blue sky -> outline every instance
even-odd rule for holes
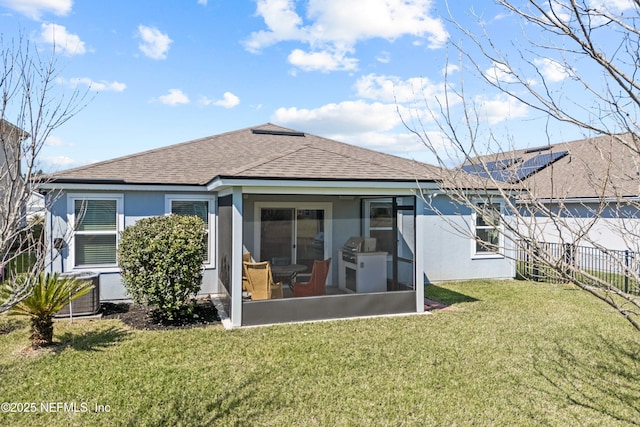
[[[438,133],[425,112],[425,103],[443,93],[443,72],[447,65],[447,40],[455,35],[444,1],[431,0],[184,0],[180,1],[146,0],[75,1],[69,0],[0,0],[0,30],[5,41],[22,33],[43,52],[50,52],[54,41],[60,68],[58,84],[68,91],[90,89],[93,99],[84,109],[51,136],[42,154],[42,167],[49,172],[269,122],[406,157],[430,162],[434,159],[414,134],[403,128],[399,114],[421,116],[428,132]],[[544,117],[474,83],[470,79],[466,92],[482,102],[484,122],[492,126],[513,130],[519,147],[545,144],[532,130],[544,125]],[[493,8],[492,2],[476,2],[475,10],[504,42],[520,31],[518,21]],[[472,25],[468,2],[450,2],[450,12],[464,25]],[[574,137],[570,132],[558,131],[554,143]],[[541,72],[555,73],[553,68],[540,64]],[[457,67],[450,66],[450,75],[459,79]],[[559,83],[567,75],[555,69]]]

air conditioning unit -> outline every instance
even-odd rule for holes
[[[89,316],[97,314],[100,308],[100,286],[99,273],[87,271],[81,272],[72,272],[60,274],[59,279],[71,277],[92,282],[93,287],[89,292],[66,305],[56,314],[55,318],[60,318],[82,316]]]

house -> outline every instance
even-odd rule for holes
[[[640,169],[638,137],[632,134],[607,135],[533,148],[507,151],[494,155],[478,157],[463,165],[463,170],[485,177],[492,177],[497,181],[516,184],[524,189],[519,201],[520,225],[521,234],[541,242],[590,246],[616,250],[640,252],[640,222],[638,204],[640,197]]]
[[[115,260],[120,230],[144,217],[190,212],[204,219],[208,228],[208,247],[201,293],[221,296],[232,327],[259,324],[359,316],[420,312],[424,311],[424,283],[443,280],[475,278],[513,278],[515,265],[504,253],[510,249],[503,244],[489,252],[477,249],[474,239],[455,235],[440,215],[445,215],[472,228],[481,223],[469,209],[454,204],[440,189],[439,168],[270,124],[264,124],[72,169],[50,175],[41,187],[47,196],[46,233],[53,249],[51,271],[99,271],[101,300],[127,299]],[[297,270],[311,271],[314,260],[331,259],[324,295],[293,298],[285,285],[284,298],[255,301],[242,297],[242,257],[247,252],[255,261],[267,260],[286,283]],[[439,192],[435,200],[439,213],[425,203],[424,193]]]
[[[10,227],[12,222],[15,226],[22,225],[18,223],[22,218],[21,212],[12,209],[16,200],[22,199],[22,185],[14,185],[23,183],[21,171],[20,156],[21,143],[28,135],[20,128],[3,119],[0,119],[0,201],[0,224],[7,224],[0,228]]]

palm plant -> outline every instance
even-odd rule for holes
[[[32,347],[36,348],[52,344],[53,338],[53,316],[70,302],[88,293],[93,287],[91,282],[72,277],[59,277],[59,273],[49,274],[42,271],[39,275],[27,274],[18,276],[7,286],[21,288],[26,286],[31,289],[30,295],[11,308],[7,314],[12,315],[30,316],[31,326],[31,338]]]

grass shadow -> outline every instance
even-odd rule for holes
[[[256,400],[256,384],[264,380],[266,376],[271,375],[271,369],[257,373],[249,373],[235,384],[228,384],[223,388],[210,390],[210,395],[205,395],[201,398],[209,401],[204,404],[204,411],[201,406],[195,405],[186,400],[178,399],[172,399],[162,402],[162,410],[155,413],[152,421],[153,425],[187,425],[195,427],[200,426],[234,425],[243,426],[255,425],[255,420],[262,418],[267,405],[257,405],[247,408],[247,401]],[[129,426],[137,426],[149,421],[146,414],[141,413],[132,416],[123,424]]]
[[[551,395],[555,401],[577,406],[610,417],[612,421],[626,425],[640,426],[640,345],[634,341],[617,342],[601,335],[597,335],[587,340],[583,338],[580,343],[580,347],[589,350],[578,354],[574,343],[570,345],[563,342],[557,342],[554,351],[547,355],[554,363],[534,363],[535,369],[540,377],[544,379],[548,387],[540,387],[538,391]],[[608,355],[607,359],[594,362],[589,359],[589,355],[595,353]],[[625,408],[615,410],[612,408]]]
[[[458,303],[473,302],[479,301],[477,299],[470,296],[453,291],[449,289],[432,284],[427,284],[429,285],[425,285],[424,291],[425,297],[439,302],[446,305],[450,305]]]
[[[12,319],[8,318],[6,319],[0,319],[0,335],[8,334],[21,328],[27,324],[21,319]]]
[[[55,347],[55,351],[59,352],[67,348],[72,348],[78,351],[101,351],[108,347],[124,340],[132,333],[127,330],[115,326],[111,326],[105,329],[93,330],[78,334],[77,333],[67,332],[59,336],[59,341]]]

